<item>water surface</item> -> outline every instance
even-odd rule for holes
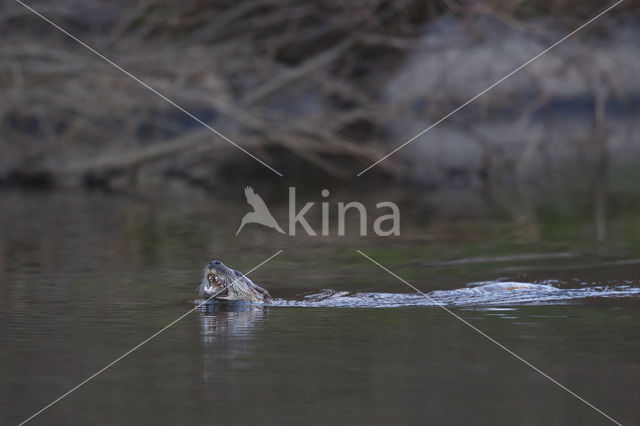
[[[196,192],[159,201],[139,197],[92,193],[23,194],[3,191],[0,198],[0,424],[16,424],[191,308],[203,265],[216,257],[238,270],[247,271],[282,248],[284,252],[250,276],[286,304],[265,307],[209,305],[196,310],[156,338],[37,417],[32,424],[424,424],[610,424],[608,420],[355,252],[359,248],[465,319],[624,424],[639,424],[640,376],[640,252],[631,213],[611,213],[609,242],[598,243],[592,238],[589,216],[563,208],[537,207],[511,215],[445,219],[436,213],[425,222],[423,212],[406,209],[402,238],[382,241],[372,238],[287,238],[268,230],[246,229],[239,240],[233,235],[246,206]],[[477,293],[478,284],[507,282],[528,283],[552,287],[541,292]],[[314,304],[305,296],[321,293],[325,288],[336,292]]]

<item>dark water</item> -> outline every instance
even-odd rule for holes
[[[394,239],[285,237],[254,227],[234,235],[245,208],[239,195],[237,203],[196,192],[157,199],[93,193],[28,194],[0,192],[0,424],[17,424],[192,308],[203,265],[214,257],[243,272],[284,248],[284,252],[250,275],[277,298],[300,301],[324,289],[366,294],[364,304],[237,307],[218,305],[199,308],[136,351],[33,419],[32,424],[353,424],[612,424],[609,420],[438,307],[419,303],[411,289],[355,252],[359,248],[426,293],[438,290],[453,312],[491,336],[623,424],[640,424],[640,245],[640,205],[625,197],[608,210],[606,241],[597,241],[589,207],[559,203],[506,206],[421,206],[396,199],[403,211],[402,236]],[[485,298],[459,303],[470,283],[511,281],[551,285],[569,297],[525,300]],[[386,303],[391,297],[406,303]]]

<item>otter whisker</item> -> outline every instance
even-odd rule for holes
[[[207,287],[208,283],[206,275],[204,275],[200,285],[197,289],[197,292],[199,296],[203,296],[205,293],[206,285]]]

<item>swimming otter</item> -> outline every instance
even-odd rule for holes
[[[240,272],[227,267],[220,261],[215,260],[207,264],[204,269],[202,281],[197,291],[201,297],[211,298],[212,297],[219,300],[236,301],[243,301],[253,303],[270,303],[272,299],[267,290],[253,283],[250,279]]]

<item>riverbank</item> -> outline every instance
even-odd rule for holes
[[[283,174],[299,181],[349,182],[358,173],[587,21],[601,10],[581,5],[572,16],[569,9],[550,7],[539,12],[472,7],[462,10],[437,4],[430,10],[415,9],[413,3],[387,11],[375,2],[334,9],[325,4],[299,5],[290,11],[276,6],[261,9],[248,1],[227,9],[197,3],[166,10],[152,1],[116,10],[95,2],[78,9],[43,8],[55,22],[68,23],[71,30],[102,53]],[[5,101],[0,118],[0,184],[8,186],[132,188],[174,180],[213,191],[238,178],[272,179],[274,173],[108,64],[15,4],[5,14],[7,45],[1,49],[0,93]],[[638,82],[640,29],[630,16],[613,10],[371,170],[359,179],[400,181],[427,188],[467,188],[483,192],[493,187],[557,185],[558,176],[569,175],[603,183],[612,168],[633,167],[640,154],[638,112],[640,105],[640,86]],[[250,31],[240,32],[237,25],[251,23]]]

